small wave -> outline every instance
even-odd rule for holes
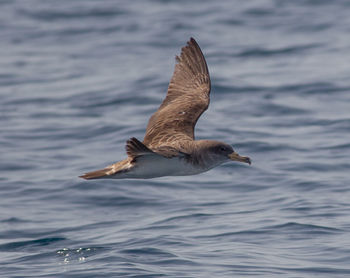
[[[318,225],[297,223],[298,222],[289,222],[287,223],[281,224],[253,229],[240,231],[229,232],[218,234],[196,236],[199,238],[223,238],[235,236],[239,237],[246,236],[258,235],[285,234],[289,235],[298,236],[298,238],[310,237],[320,235],[327,235],[337,233],[342,233],[343,231],[339,229],[335,228],[322,226]]]
[[[18,224],[23,223],[29,222],[29,221],[15,217],[11,217],[6,219],[0,220],[1,223],[9,223],[13,224],[20,223]]]
[[[100,18],[113,17],[125,14],[125,11],[115,8],[110,7],[105,9],[99,8],[90,8],[80,9],[71,7],[71,9],[61,10],[57,9],[42,9],[38,10],[20,9],[17,11],[21,14],[32,18],[36,20],[45,21],[55,21],[72,20],[88,18]]]
[[[166,219],[153,223],[154,225],[165,224],[165,223],[178,222],[188,219],[195,219],[195,221],[198,221],[198,219],[207,218],[209,218],[213,216],[214,215],[209,214],[199,213],[194,213],[196,214],[183,215],[170,217]]]
[[[342,230],[335,228],[318,225],[310,224],[306,224],[294,222],[289,222],[287,223],[281,224],[268,227],[263,229],[263,230],[268,231],[273,231],[279,233],[279,232],[296,233],[301,233],[310,232],[310,235],[315,235],[330,234],[343,232]]]
[[[307,95],[320,94],[328,94],[332,92],[346,92],[350,90],[350,88],[346,86],[340,86],[335,84],[331,82],[313,82],[309,83],[294,84],[279,86],[275,88],[270,88],[275,92],[287,92],[298,93]]]
[[[6,252],[23,250],[24,249],[39,247],[43,246],[50,245],[57,242],[66,240],[66,238],[62,237],[50,237],[46,238],[42,238],[34,240],[12,242],[0,245],[0,251]]]
[[[152,199],[147,198],[143,197],[138,198],[134,197],[126,196],[94,196],[90,198],[90,203],[94,203],[94,205],[104,207],[153,207],[162,205],[162,202],[156,198]]]
[[[156,248],[144,247],[146,248],[130,249],[125,249],[120,252],[122,253],[132,255],[155,255],[163,257],[163,256],[170,257],[176,257],[175,255],[168,252],[166,252],[160,249]]]
[[[267,58],[272,56],[281,55],[285,56],[286,55],[299,54],[308,50],[316,48],[321,46],[318,44],[309,44],[305,45],[298,45],[275,49],[257,48],[247,49],[235,55],[238,57],[244,58],[255,57],[267,57]]]

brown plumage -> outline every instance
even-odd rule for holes
[[[202,52],[196,41],[192,37],[182,49],[180,56],[176,56],[177,63],[172,77],[170,81],[166,97],[158,109],[151,117],[148,123],[143,143],[135,138],[128,139],[126,146],[127,158],[103,169],[87,173],[79,177],[86,179],[107,178],[150,178],[169,175],[188,175],[197,174],[208,170],[228,160],[250,163],[250,158],[240,156],[234,152],[231,146],[221,142],[206,140],[195,141],[194,129],[198,119],[209,106],[211,83],[208,68]]]
[[[209,99],[211,84],[208,68],[204,57],[200,48],[195,40],[191,38],[187,45],[183,47],[180,57],[176,57],[177,63],[167,91],[167,95],[157,111],[151,117],[148,123],[145,136],[143,141],[147,146],[154,147],[167,143],[171,143],[175,140],[194,140],[194,129],[197,121],[201,114],[208,108],[210,99]]]

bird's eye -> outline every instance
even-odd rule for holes
[[[226,148],[222,146],[223,147],[220,147],[221,152],[222,151],[226,151]]]

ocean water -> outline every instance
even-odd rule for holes
[[[350,77],[350,1],[299,0],[295,1],[227,1],[130,1],[92,0],[78,1],[2,0],[0,7],[0,277],[285,277],[350,277]],[[76,177],[87,171],[98,169],[125,157],[124,142],[131,137],[143,138],[148,119],[164,98],[175,63],[174,58],[192,35],[198,41],[206,57],[212,80],[211,103],[209,109],[199,120],[196,130],[197,139],[218,139],[230,143],[240,154],[250,156],[253,162],[251,166],[229,162],[204,174],[185,177],[169,177],[147,180],[108,180],[86,181]]]

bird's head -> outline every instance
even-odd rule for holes
[[[222,142],[216,141],[203,140],[200,143],[202,151],[204,148],[207,155],[206,155],[209,160],[217,162],[217,164],[220,164],[229,160],[234,161],[242,162],[246,163],[251,164],[251,160],[249,157],[241,156],[233,150],[232,146],[228,144]]]

